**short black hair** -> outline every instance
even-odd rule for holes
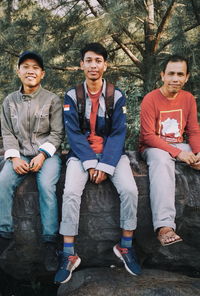
[[[164,73],[169,62],[185,62],[187,67],[187,75],[190,71],[189,67],[189,63],[188,59],[180,55],[176,54],[172,55],[170,55],[164,62],[162,66],[162,70]]]
[[[95,52],[95,53],[100,55],[103,56],[103,57],[106,62],[108,54],[107,51],[104,46],[99,43],[95,42],[96,43],[89,43],[85,45],[83,49],[82,48],[80,52],[81,54],[81,59],[84,60],[85,53],[89,51]]]

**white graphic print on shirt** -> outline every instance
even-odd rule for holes
[[[182,110],[180,109],[176,110],[164,111],[160,111],[159,131],[160,136],[166,141],[169,142],[180,142],[181,135],[182,121]]]

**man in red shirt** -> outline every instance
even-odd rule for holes
[[[163,246],[169,245],[183,240],[175,232],[175,217],[176,213],[175,206],[175,160],[184,162],[195,169],[200,169],[200,131],[197,116],[197,110],[195,98],[189,92],[182,90],[189,77],[188,61],[181,56],[173,55],[168,58],[165,63],[161,75],[163,85],[158,89],[152,91],[145,96],[141,105],[141,121],[140,150],[143,157],[147,162],[149,168],[150,190],[150,196],[154,229],[157,233],[157,238]],[[188,143],[184,143],[183,136],[185,132],[188,139]]]

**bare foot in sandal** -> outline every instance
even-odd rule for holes
[[[179,235],[178,236],[172,228],[168,227],[161,227],[158,231],[157,239],[159,240],[162,246],[166,246],[169,245],[182,241],[182,239]]]

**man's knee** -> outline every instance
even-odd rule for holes
[[[130,200],[131,201],[137,199],[138,195],[138,190],[135,184],[123,184],[122,188],[121,186],[120,194],[122,199]]]
[[[45,195],[50,195],[55,193],[56,191],[56,186],[55,182],[54,182],[48,178],[40,178],[38,181],[37,179],[38,191],[41,193]]]
[[[4,189],[4,190],[18,186],[17,185],[18,177],[16,177],[17,174],[15,172],[12,167],[13,166],[7,165],[5,166],[7,167],[3,167],[0,173],[0,186],[1,190]]]
[[[147,164],[150,165],[156,164],[157,165],[162,166],[168,165],[175,162],[174,161],[174,160],[169,153],[163,150],[156,148],[149,148],[146,152],[145,156],[147,161]]]
[[[77,190],[79,189],[75,186],[76,187],[70,187],[72,186],[68,187],[68,186],[64,189],[63,198],[64,199],[68,199],[68,198],[72,199],[73,198],[80,198],[82,194],[82,190]]]

